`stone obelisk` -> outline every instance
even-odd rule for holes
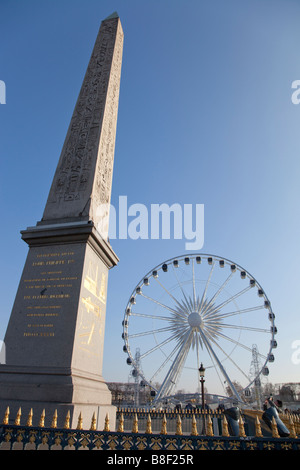
[[[62,426],[66,415],[70,411],[72,427],[76,427],[79,413],[83,414],[83,426],[89,426],[94,413],[99,429],[103,429],[106,413],[110,418],[110,429],[114,429],[115,409],[111,404],[111,394],[102,376],[102,369],[108,270],[117,264],[118,258],[110,246],[102,219],[106,220],[110,202],[115,144],[123,45],[123,32],[118,14],[114,14],[102,21],[69,127],[41,221],[21,232],[23,240],[30,246],[4,340],[6,356],[6,363],[0,366],[0,410],[3,414],[8,405],[13,416],[20,406],[24,417],[32,407],[34,415],[33,423],[37,424],[41,413],[45,408],[46,422],[50,423],[54,410],[58,411],[58,426]]]

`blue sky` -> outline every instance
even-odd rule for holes
[[[68,126],[101,21],[116,10],[119,14],[125,35],[112,196],[112,203],[117,206],[119,196],[127,195],[128,204],[139,203],[148,206],[155,203],[205,204],[205,241],[202,251],[231,259],[252,273],[266,291],[276,315],[278,345],[269,378],[271,383],[300,381],[299,365],[292,362],[292,343],[300,339],[299,312],[300,297],[299,280],[299,234],[300,106],[291,103],[292,81],[300,79],[299,42],[300,2],[288,0],[237,1],[127,0],[114,1],[42,0],[10,1],[0,0],[0,79],[6,83],[6,105],[0,105],[1,201],[2,205],[0,338],[3,338],[26,257],[27,247],[20,237],[19,231],[36,224],[41,218]],[[112,246],[120,259],[119,265],[110,272],[105,343],[104,376],[107,381],[127,380],[129,372],[122,349],[121,324],[128,299],[135,286],[145,273],[166,259],[185,254],[185,240],[127,240],[113,240]]]

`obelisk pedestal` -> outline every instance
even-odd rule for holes
[[[115,423],[115,408],[111,404],[111,394],[102,376],[103,351],[107,294],[108,271],[119,262],[107,239],[107,233],[99,232],[103,215],[103,206],[108,211],[110,201],[123,45],[123,33],[119,18],[114,14],[102,22],[88,67],[74,111],[42,219],[37,225],[21,232],[23,240],[28,244],[29,250],[4,340],[6,355],[6,363],[0,366],[0,412],[2,416],[9,405],[12,420],[20,407],[25,418],[32,407],[34,413],[33,424],[37,426],[41,413],[45,408],[46,418],[45,424],[50,424],[54,411],[58,411],[58,427],[63,426],[66,414],[70,411],[72,427],[76,427],[79,413],[83,414],[83,428],[89,428],[92,416],[96,416],[98,429],[103,429],[105,417],[109,413],[111,431]]]

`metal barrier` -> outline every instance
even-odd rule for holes
[[[32,410],[27,419],[26,424],[21,426],[21,409],[17,414],[13,425],[9,425],[9,411],[7,408],[0,431],[0,450],[111,450],[120,451],[125,450],[138,451],[142,450],[161,451],[228,450],[299,450],[300,446],[294,422],[290,417],[289,422],[290,438],[279,438],[275,422],[272,426],[272,435],[264,436],[262,432],[260,420],[257,414],[249,415],[255,422],[255,435],[251,436],[247,435],[244,419],[246,414],[239,421],[239,436],[230,436],[227,419],[223,413],[200,413],[149,412],[141,410],[119,410],[117,415],[118,427],[117,431],[112,432],[109,428],[109,417],[106,416],[102,431],[96,430],[96,421],[94,415],[89,430],[82,430],[82,415],[78,416],[78,424],[76,429],[69,429],[67,415],[64,428],[57,430],[57,412],[53,417],[51,427],[44,428],[45,413],[42,413],[38,427],[32,427]],[[124,428],[126,420],[130,424],[131,430],[126,432]],[[199,424],[204,426],[199,430]],[[218,434],[214,434],[217,428]]]

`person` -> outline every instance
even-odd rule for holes
[[[189,410],[193,409],[193,407],[191,403],[188,403],[185,407],[186,410],[188,410],[191,409]]]
[[[276,403],[274,401],[272,394],[265,400],[263,407],[263,409],[264,411],[271,407],[274,407],[278,413],[280,410]]]
[[[270,429],[271,429],[272,425],[272,421],[275,417],[275,419],[277,427],[280,437],[286,437],[290,435],[290,431],[288,429],[281,420],[279,416],[279,414],[281,411],[278,406],[279,403],[276,404],[273,399],[272,395],[270,395],[265,401],[263,406],[264,412],[262,416],[263,421],[267,424]]]

